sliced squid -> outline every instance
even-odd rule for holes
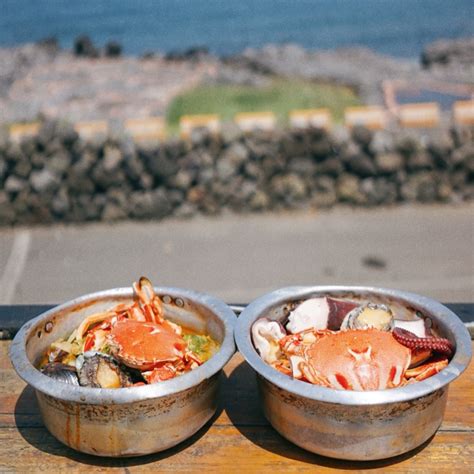
[[[395,319],[394,322],[394,327],[400,328],[408,331],[412,333],[421,338],[429,336],[429,334],[427,334],[426,327],[424,319],[420,319],[407,321]]]

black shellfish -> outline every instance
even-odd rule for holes
[[[79,381],[76,370],[73,366],[57,362],[52,362],[43,367],[44,368],[40,371],[44,374],[58,381],[69,384],[74,385],[79,385]]]
[[[76,366],[80,385],[83,386],[99,388],[118,388],[131,386],[133,382],[131,375],[113,358],[106,354],[95,352],[87,352],[76,359]]]

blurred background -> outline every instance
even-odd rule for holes
[[[58,303],[87,292],[130,284],[144,273],[156,284],[192,288],[219,296],[228,302],[244,303],[274,288],[299,284],[362,284],[399,288],[451,302],[474,302],[474,6],[470,0],[300,0],[222,1],[150,0],[124,1],[0,0],[0,303]]]

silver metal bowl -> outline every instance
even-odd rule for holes
[[[235,331],[236,342],[239,350],[256,372],[264,413],[271,424],[279,433],[300,447],[315,453],[335,458],[353,460],[372,460],[386,458],[404,453],[422,444],[434,434],[442,422],[448,393],[448,385],[465,370],[471,358],[471,340],[468,332],[458,317],[443,305],[431,299],[406,292],[370,287],[316,286],[284,288],[265,295],[252,302],[239,316]],[[439,373],[423,381],[399,388],[364,392],[338,390],[317,386],[288,377],[269,366],[260,358],[251,341],[251,327],[256,320],[263,317],[282,322],[297,304],[311,297],[325,295],[358,299],[390,304],[403,304],[420,311],[430,318],[440,334],[452,341],[456,347],[455,354],[447,367]]]
[[[219,351],[209,360],[197,369],[171,380],[145,386],[114,389],[103,389],[73,386],[50,378],[35,368],[41,356],[53,341],[70,334],[87,315],[110,308],[120,302],[132,301],[132,289],[115,289],[86,295],[51,309],[25,324],[15,336],[10,349],[10,355],[13,365],[19,376],[35,389],[44,423],[50,432],[63,443],[82,452],[103,456],[135,456],[157,452],[171,447],[188,438],[202,427],[215,414],[220,371],[229,360],[235,351],[233,332],[236,316],[226,304],[211,296],[182,289],[158,287],[154,291],[163,298],[165,316],[171,320],[202,333],[208,333],[221,344]]]

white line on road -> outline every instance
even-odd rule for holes
[[[29,231],[24,230],[17,233],[14,240],[9,257],[0,280],[0,304],[10,304],[12,300],[18,283],[22,275],[26,262],[31,240],[31,235]]]

